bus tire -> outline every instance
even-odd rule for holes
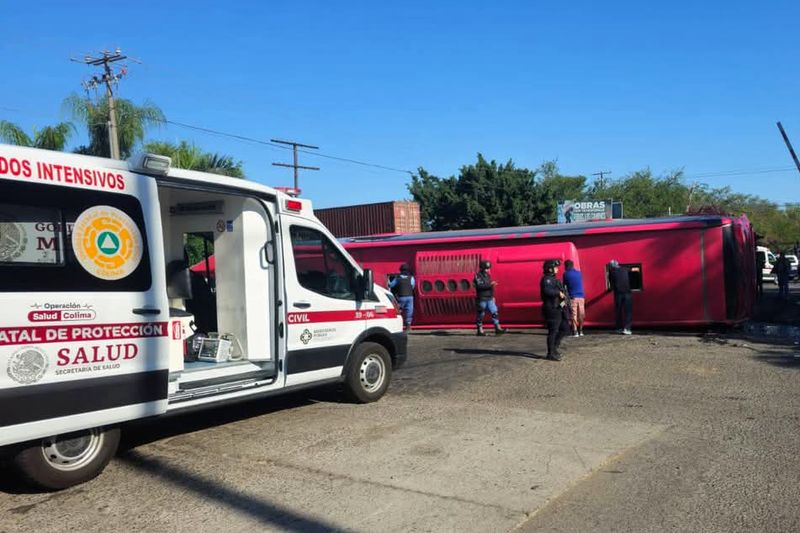
[[[14,467],[29,485],[46,490],[61,490],[91,480],[102,472],[117,451],[120,439],[120,431],[118,427],[110,428],[94,428],[45,438],[30,442],[17,453],[12,462]]]
[[[363,342],[355,347],[354,351],[351,355],[344,382],[346,394],[350,400],[359,403],[368,403],[376,401],[382,397],[388,388],[391,379],[392,367],[391,358],[386,348],[379,344],[371,342]]]

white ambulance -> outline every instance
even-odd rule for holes
[[[114,454],[120,438],[120,422],[338,381],[356,402],[374,402],[386,392],[393,369],[406,359],[406,338],[392,296],[373,283],[371,270],[362,270],[314,216],[310,202],[249,181],[171,168],[169,158],[146,154],[126,162],[0,144],[0,448],[26,480],[45,489],[58,489],[81,483],[99,474]]]

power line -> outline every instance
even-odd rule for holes
[[[281,145],[277,143],[243,135],[231,133],[168,119],[154,119],[154,121],[172,125],[213,135],[231,138],[266,146],[272,149],[293,150],[290,146]],[[413,175],[413,171],[345,157],[337,156],[329,154],[298,149],[298,152],[305,153],[314,156],[383,170]],[[42,118],[51,118],[40,114],[38,115],[15,108],[0,106],[0,110],[14,112]],[[108,125],[104,123],[100,124],[89,124],[92,125]]]
[[[713,172],[701,174],[693,174],[689,177],[696,178],[719,177],[756,174],[779,173],[795,170],[791,167],[776,167],[774,168],[752,169],[749,170],[743,169],[724,171]]]
[[[227,132],[167,119],[162,120],[158,119],[156,121],[209,134],[236,139],[242,141],[249,142],[269,147],[273,149],[292,150],[291,146],[283,146],[272,142],[243,135]],[[702,178],[774,173],[795,172],[795,167],[763,167],[752,169],[735,169],[719,171],[711,171],[703,173],[686,175],[687,179],[698,179]],[[313,156],[389,171],[404,173],[413,175],[412,171],[349,158],[342,157],[329,154],[298,149],[298,152],[305,153]],[[0,106],[0,110],[47,118],[51,117],[40,114],[31,113],[20,109],[4,106]],[[602,171],[602,172],[591,174],[604,177],[611,171]]]
[[[292,146],[285,146],[274,140],[267,141],[243,135],[230,133],[180,122],[171,120],[164,120],[163,122],[186,128],[245,141],[287,150],[293,150]],[[327,154],[319,152],[314,152],[307,150],[299,149],[296,151],[319,157],[341,161],[368,167],[376,168],[389,171],[413,174],[411,171],[364,161]]]

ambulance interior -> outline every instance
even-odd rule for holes
[[[181,339],[172,338],[170,356],[170,392],[174,396],[214,393],[223,384],[229,387],[233,383],[244,386],[274,379],[276,374],[273,315],[275,310],[272,225],[263,203],[253,198],[159,186],[159,192],[166,263],[171,332],[176,321],[181,323]]]

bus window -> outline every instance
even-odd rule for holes
[[[618,266],[627,268],[629,273],[629,280],[631,291],[643,291],[643,271],[641,263],[622,263]],[[611,278],[610,280],[611,267],[607,263],[606,268],[605,283],[606,281],[606,290],[611,290]]]

